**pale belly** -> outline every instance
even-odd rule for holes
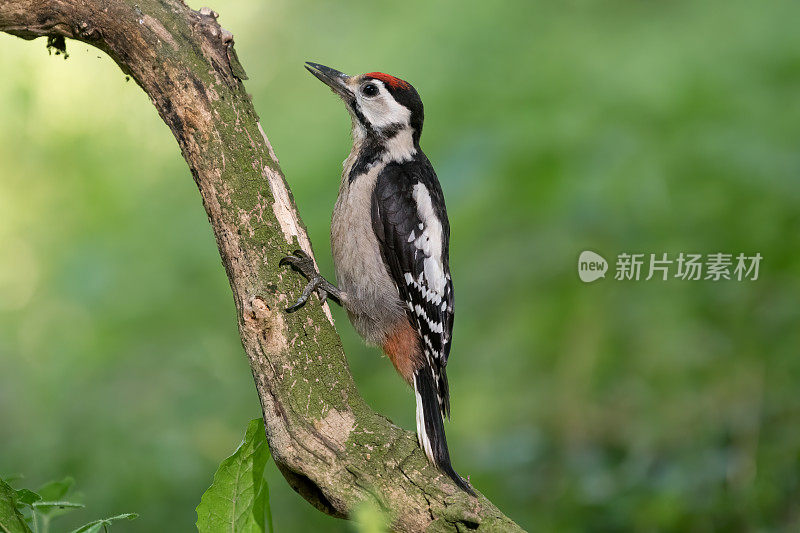
[[[345,307],[354,326],[361,336],[370,344],[382,345],[393,325],[405,318],[404,304],[399,296],[399,292],[382,259],[378,241],[373,232],[371,220],[371,201],[377,173],[371,172],[351,183],[343,182],[333,213],[331,229],[332,250],[338,286],[346,295]]]

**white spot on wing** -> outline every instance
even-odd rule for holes
[[[431,332],[441,334],[443,331],[443,327],[441,323],[431,320],[427,315],[424,310],[421,306],[417,304],[414,309],[417,315],[424,320],[427,324]]]
[[[443,231],[441,222],[436,215],[429,192],[423,184],[418,182],[414,185],[412,194],[417,207],[417,213],[421,221],[422,234],[414,242],[415,246],[427,256],[423,262],[424,276],[430,289],[442,297],[444,293],[447,278],[444,271],[442,258],[443,240]]]

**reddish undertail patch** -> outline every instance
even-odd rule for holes
[[[381,80],[382,81],[390,86],[395,89],[406,89],[410,88],[410,84],[403,80],[387,74],[379,72],[371,72],[364,75],[372,78]]]
[[[406,319],[397,327],[396,327],[383,344],[383,349],[390,359],[398,372],[410,385],[413,385],[413,377],[414,373],[420,365],[419,348],[419,338],[416,331]]]

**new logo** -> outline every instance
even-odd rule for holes
[[[608,263],[603,257],[596,253],[587,250],[581,253],[578,260],[578,274],[581,280],[587,283],[592,282],[600,278],[604,278],[608,268]]]

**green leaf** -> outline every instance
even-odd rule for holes
[[[62,515],[66,514],[75,509],[85,507],[84,505],[70,502],[63,500],[74,484],[74,479],[69,476],[59,481],[53,481],[46,483],[39,488],[38,492],[41,496],[43,501],[37,502],[34,506],[39,514],[46,520],[50,520]]]
[[[31,506],[42,499],[40,495],[28,489],[19,489],[15,491],[16,493],[16,503],[18,507],[22,504],[24,505]]]
[[[96,520],[89,523],[73,531],[72,533],[98,533],[103,526],[103,520]]]
[[[355,507],[351,517],[354,528],[358,533],[384,533],[389,531],[389,525],[391,521],[389,518],[374,501],[369,500],[365,500]]]
[[[84,504],[71,502],[67,501],[37,501],[31,505],[39,511],[43,513],[42,508],[46,509],[51,508],[83,508],[86,506]]]
[[[56,501],[61,500],[65,497],[74,484],[74,479],[71,477],[67,477],[59,481],[53,481],[46,483],[39,488],[38,492],[44,500]]]
[[[132,520],[138,517],[138,514],[134,513],[126,513],[107,518],[93,521],[84,525],[77,529],[72,531],[71,533],[98,533],[102,528],[111,526],[113,521],[125,519]]]
[[[18,508],[17,492],[9,485],[0,479],[0,532],[5,533],[31,533],[30,529],[25,522]]]
[[[266,442],[263,420],[259,418],[251,421],[248,425],[244,440],[233,454],[222,462],[214,476],[212,484],[203,495],[197,509],[197,526],[199,533],[217,533],[221,532],[256,533],[265,531],[265,518],[269,512],[269,492],[264,472],[269,456],[269,449]]]

